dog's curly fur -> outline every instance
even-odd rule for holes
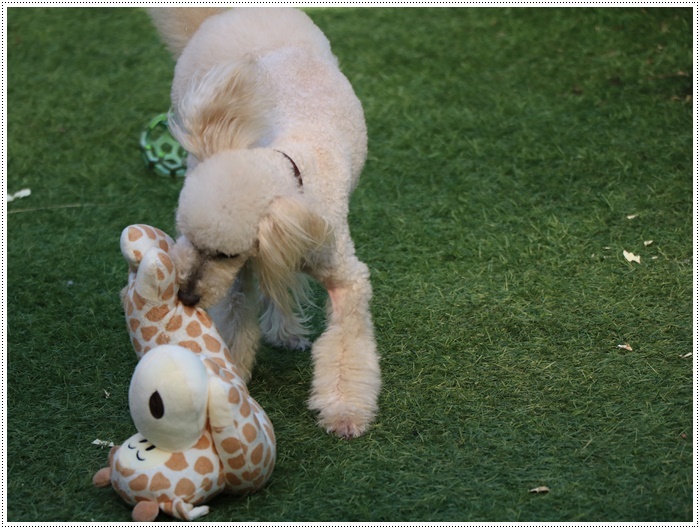
[[[177,61],[172,89],[171,130],[188,152],[188,172],[180,197],[176,218],[179,236],[173,255],[179,269],[183,301],[208,307],[245,375],[250,376],[257,346],[262,335],[275,344],[299,349],[310,346],[299,309],[306,297],[305,273],[319,281],[329,292],[327,328],[313,345],[314,376],[309,407],[319,413],[321,426],[346,439],[361,435],[375,418],[380,382],[380,369],[369,306],[372,295],[368,268],[356,256],[347,221],[349,198],[356,185],[366,158],[367,138],[362,107],[347,79],[341,73],[326,37],[303,12],[288,8],[149,8],[149,14]]]

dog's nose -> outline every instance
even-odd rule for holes
[[[201,298],[199,295],[181,290],[178,293],[178,298],[184,305],[189,306],[194,306],[198,304]]]

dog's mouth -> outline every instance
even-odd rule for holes
[[[182,272],[179,276],[178,300],[187,307],[197,307],[205,309],[217,303],[228,290],[246,261],[246,254],[231,254],[215,250],[198,249],[188,240],[187,244],[188,250],[182,254],[175,252],[176,267]]]
[[[196,306],[201,300],[201,296],[192,291],[188,290],[181,289],[178,293],[178,298],[185,306],[192,307]]]
[[[185,306],[192,307],[198,304],[201,300],[201,296],[197,291],[197,283],[202,279],[203,263],[198,251],[198,258],[194,267],[186,277],[185,281],[180,286],[178,290],[178,298]]]

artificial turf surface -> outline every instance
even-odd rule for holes
[[[306,407],[312,369],[309,354],[263,348],[250,390],[272,419],[278,438],[278,464],[265,490],[245,500],[219,496],[204,521],[692,521],[693,511],[692,203],[692,10],[663,8],[571,9],[376,9],[310,9],[311,17],[324,30],[365,107],[369,131],[369,157],[361,183],[352,200],[351,224],[359,255],[371,266],[374,290],[373,309],[384,380],[377,423],[365,436],[347,443],[323,433]],[[90,443],[95,439],[121,442],[135,431],[127,408],[127,389],[135,363],[118,297],[127,277],[118,235],[130,223],[149,223],[171,232],[181,180],[156,177],[144,168],[137,145],[139,132],[153,116],[168,109],[173,62],[139,9],[9,8],[7,12],[7,192],[30,187],[32,195],[6,205],[6,515],[8,521],[128,521],[130,510],[112,490],[92,488],[91,475],[106,464],[107,451]],[[625,260],[623,249],[641,257],[640,264]],[[315,312],[315,333],[322,329],[322,309]],[[528,492],[547,485],[547,495]]]

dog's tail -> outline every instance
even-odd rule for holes
[[[207,18],[221,13],[229,9],[221,7],[194,7],[190,8],[174,7],[150,7],[147,11],[161,37],[176,60],[180,55],[192,36]]]

